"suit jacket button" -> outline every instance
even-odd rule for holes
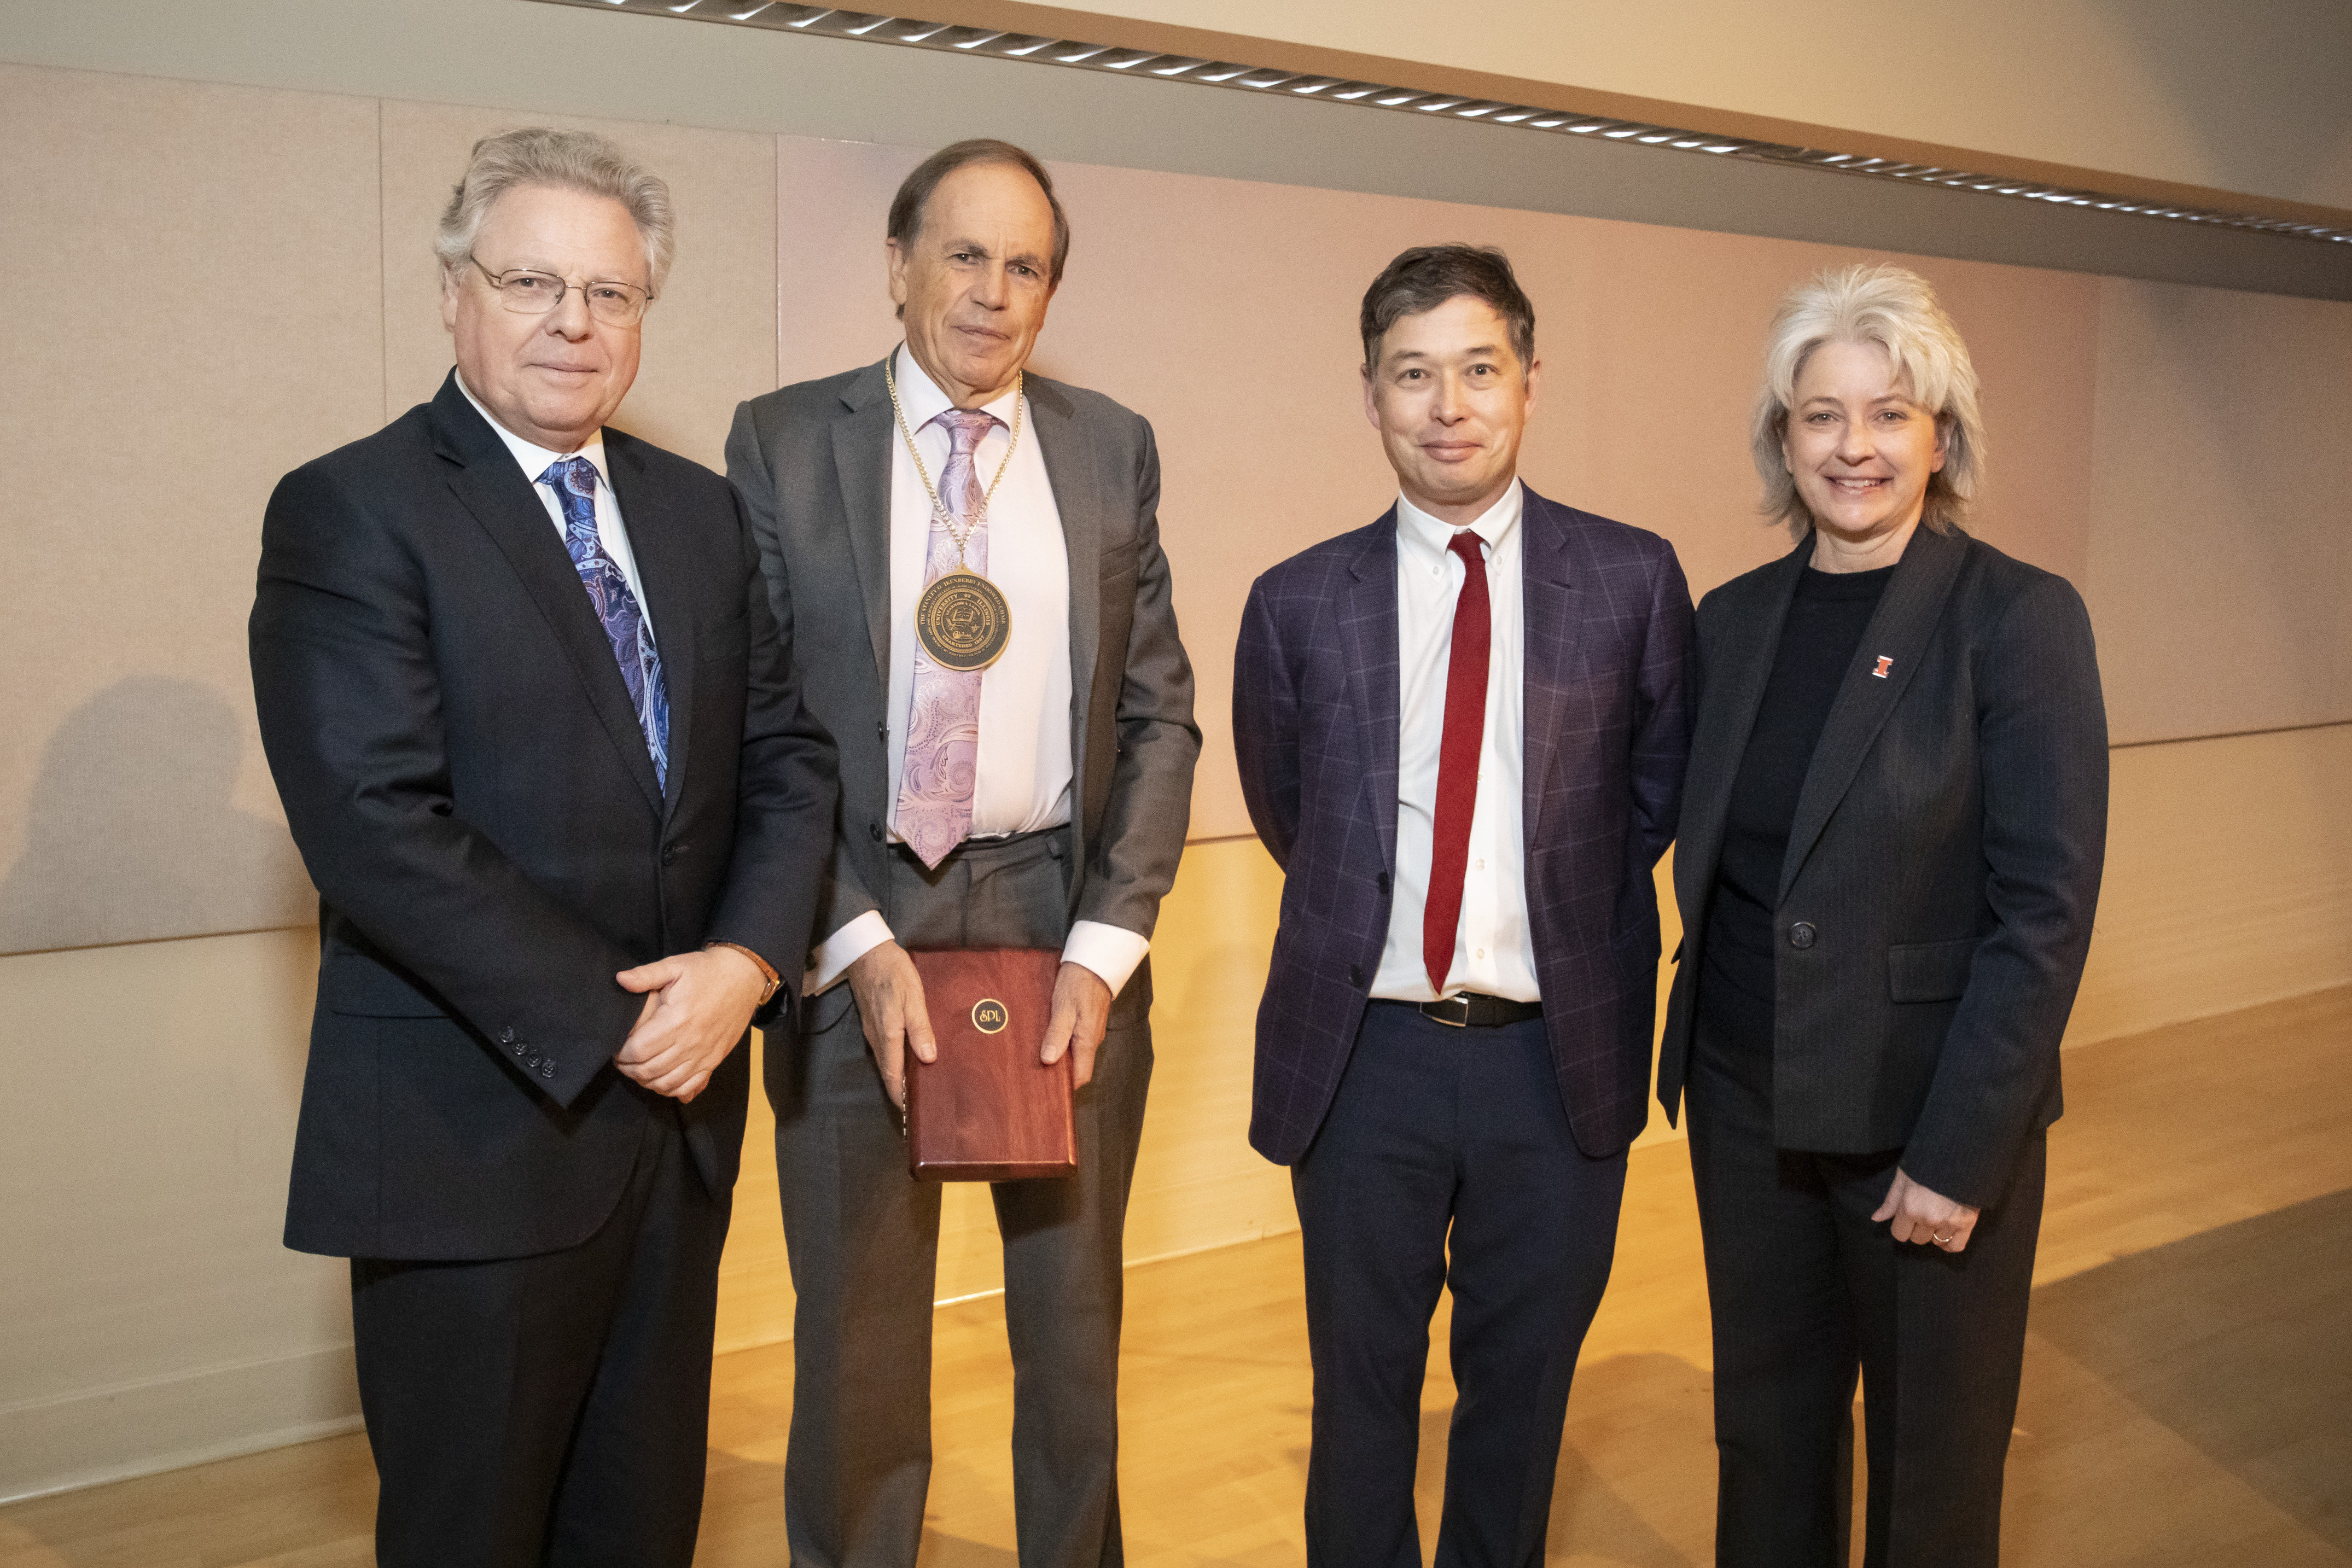
[[[1811,948],[1815,943],[1818,934],[1815,926],[1809,922],[1798,921],[1790,927],[1789,939],[1792,947],[1802,950]]]
[[[1358,987],[1365,984],[1364,973],[1360,967],[1351,967],[1348,972],[1348,980],[1351,987]]]
[[[525,1042],[514,1041],[511,1047],[514,1053],[519,1059],[528,1055],[529,1050]]]
[[[882,824],[878,821],[869,822],[869,836],[872,841],[878,843],[883,841],[885,837],[885,831]]]
[[[551,1060],[541,1058],[538,1065],[538,1071],[542,1079],[551,1079],[555,1074],[555,1065]]]
[[[1383,872],[1377,876],[1377,889],[1381,895],[1385,896],[1391,892],[1391,880],[1389,873]]]
[[[516,1040],[516,1031],[511,1026],[502,1030],[497,1037],[499,1043],[504,1044],[513,1044]]]
[[[671,842],[663,849],[661,859],[663,864],[672,864],[682,856],[688,847],[683,841]]]

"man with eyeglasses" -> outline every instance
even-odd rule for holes
[[[249,643],[262,736],[295,838],[321,895],[322,956],[285,1237],[292,1249],[351,1258],[357,1380],[381,1482],[375,1560],[386,1568],[604,1564],[688,1568],[699,1525],[717,1276],[747,1109],[746,1030],[792,1004],[834,816],[835,747],[805,707],[772,616],[745,516],[724,479],[606,425],[635,379],[643,319],[672,254],[668,189],[602,137],[529,129],[478,143],[436,236],[457,365],[432,402],[285,477],[268,507]]]

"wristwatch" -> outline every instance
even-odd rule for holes
[[[755,1006],[765,1006],[774,996],[782,985],[781,977],[776,970],[754,950],[741,944],[721,939],[713,939],[705,943],[705,949],[723,947],[740,953],[754,964],[765,977],[765,986]]]

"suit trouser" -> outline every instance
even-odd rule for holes
[[[1430,1324],[1442,1286],[1453,1291],[1451,1360],[1456,1387],[1436,1561],[1441,1568],[1540,1565],[1570,1388],[1579,1351],[1609,1276],[1626,1166],[1624,1153],[1592,1160],[1578,1149],[1560,1099],[1543,1021],[1459,1030],[1427,1019],[1407,1004],[1372,1002],[1322,1128],[1292,1175],[1302,1228],[1314,1399],[1306,1513],[1308,1563],[1319,1568],[1418,1568],[1421,1555],[1412,1496]]]
[[[1857,1156],[1806,1153],[1774,1146],[1769,1010],[1715,983],[1705,985],[1688,1083],[1689,1133],[1714,1329],[1716,1426],[1719,1459],[1717,1562],[1724,1568],[1843,1568],[1851,1521],[1851,1411],[1858,1372],[1863,1385],[1868,1474],[1864,1562],[1871,1568],[1974,1568],[1997,1563],[2004,1462],[2016,1409],[2046,1163],[2045,1136],[2032,1134],[2000,1199],[1982,1214],[1963,1253],[1894,1241],[1888,1225],[1871,1222],[1898,1165],[1900,1150]]]
[[[571,1249],[518,1259],[456,1263],[352,1260],[354,1338],[362,1406],[381,1481],[375,1560],[384,1568],[687,1568],[693,1557],[703,1489],[718,1273],[732,1193],[709,1194],[694,1166],[675,1113],[663,1103],[651,1107],[636,1162],[614,1211],[591,1239]]]
[[[784,1485],[791,1561],[801,1568],[911,1568],[919,1543],[930,1465],[929,1395],[940,1186],[910,1177],[906,1143],[852,1007],[803,1039],[789,1061],[770,1062],[783,1220],[795,1291],[795,1390]],[[1124,1217],[1152,1061],[1146,1015],[1149,973],[1139,969],[1117,1005],[1090,1082],[1075,1097],[1079,1172],[1073,1177],[991,1184],[1003,1249],[1006,1319],[1014,1375],[1013,1473],[1022,1568],[1093,1568],[1123,1561],[1117,1484],[1117,1381]],[[1068,924],[1064,833],[965,844],[932,873],[904,851],[894,853],[888,915],[895,936],[907,947],[1061,946]]]

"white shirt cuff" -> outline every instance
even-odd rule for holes
[[[868,911],[853,919],[820,944],[812,955],[804,977],[803,998],[814,998],[838,982],[855,961],[877,946],[893,939],[891,931],[879,911]]]
[[[1116,998],[1149,951],[1149,939],[1131,931],[1103,923],[1081,920],[1073,924],[1062,953],[1063,961],[1081,965],[1105,981]]]

